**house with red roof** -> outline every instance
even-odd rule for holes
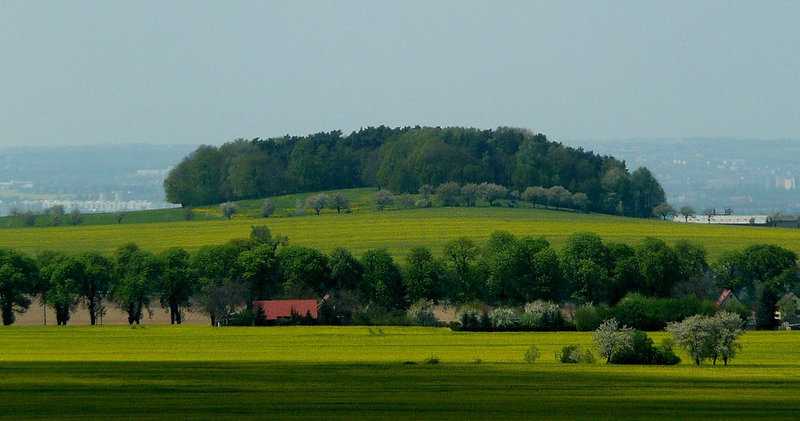
[[[253,302],[253,309],[261,308],[268,323],[273,323],[281,319],[288,319],[292,317],[293,313],[301,317],[309,316],[314,320],[318,320],[318,312],[319,304],[317,300],[313,299],[306,299],[304,300],[258,300]]]
[[[735,295],[731,289],[725,289],[718,298],[715,303],[716,308],[720,309],[724,309],[731,305],[736,304],[742,304],[739,300]]]

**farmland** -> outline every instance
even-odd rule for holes
[[[173,214],[171,222],[149,222],[78,226],[10,228],[0,230],[0,247],[10,247],[29,253],[35,253],[45,250],[60,250],[72,253],[88,250],[108,252],[127,242],[135,242],[145,250],[156,251],[177,246],[193,251],[204,245],[223,243],[233,238],[248,237],[252,225],[268,225],[272,232],[288,236],[291,244],[313,247],[323,251],[330,251],[337,247],[345,247],[357,255],[374,248],[387,248],[395,257],[402,258],[411,247],[422,245],[429,247],[435,253],[440,253],[446,242],[460,236],[468,236],[482,245],[493,231],[506,230],[518,236],[544,236],[556,247],[560,247],[568,236],[576,232],[591,231],[598,233],[607,241],[635,244],[646,236],[658,237],[671,244],[680,239],[687,239],[704,245],[712,262],[725,250],[739,250],[749,245],[761,243],[775,244],[800,253],[800,230],[741,226],[711,226],[529,208],[464,207],[376,211],[368,208],[355,208],[352,213],[338,214],[330,211],[317,215],[274,217],[266,219],[238,215],[229,221],[205,216],[200,212],[195,221],[176,221]],[[130,220],[142,221],[147,219],[131,214]],[[171,215],[162,211],[159,215]]]
[[[799,356],[796,351],[800,336],[795,332],[748,332],[741,339],[744,349],[730,367],[692,366],[687,362],[671,367],[612,366],[601,364],[561,365],[552,356],[564,343],[590,345],[589,333],[461,333],[435,328],[386,327],[380,330],[361,327],[214,328],[203,326],[149,326],[133,329],[126,326],[99,326],[91,327],[11,327],[0,330],[0,412],[15,418],[73,417],[202,418],[232,417],[287,418],[436,418],[546,418],[550,419],[601,418],[675,419],[796,418],[796,402],[800,399]],[[522,353],[533,343],[541,349],[542,357],[533,365],[522,363]],[[423,363],[432,354],[441,358],[437,365]],[[665,333],[654,333],[657,342]]]

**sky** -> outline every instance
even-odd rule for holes
[[[4,0],[0,2],[0,146],[28,146],[132,143],[217,145],[233,139],[307,134],[331,130],[354,131],[361,127],[421,125],[490,128],[510,125],[546,134],[551,140],[710,137],[800,140],[800,1],[365,1],[30,1]]]

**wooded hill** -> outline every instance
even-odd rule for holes
[[[365,128],[344,137],[340,130],[304,136],[287,136],[269,139],[238,139],[218,147],[202,146],[189,155],[172,170],[164,183],[167,201],[185,206],[193,206],[286,194],[363,187],[380,187],[397,193],[417,192],[422,185],[437,186],[445,182],[470,183],[488,182],[507,187],[516,197],[528,187],[546,187],[561,186],[573,193],[585,193],[589,200],[588,211],[649,218],[654,207],[664,202],[664,191],[649,171],[642,167],[630,173],[622,161],[578,148],[570,148],[524,129],[500,128],[493,130],[453,127],[448,128],[416,127],[392,128],[382,126]]]

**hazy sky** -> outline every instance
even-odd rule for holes
[[[454,125],[487,128],[517,126],[540,132],[555,140],[712,136],[800,139],[800,2],[559,1],[480,2],[416,1],[255,2],[235,1],[1,1],[0,6],[0,146],[26,145],[122,143],[220,143],[240,137],[269,137],[341,129],[346,132],[370,125]]]

